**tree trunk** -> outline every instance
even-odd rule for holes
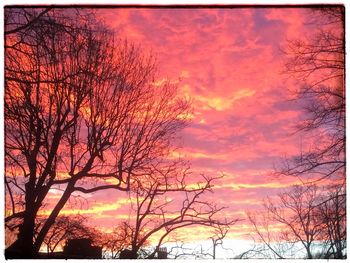
[[[130,259],[137,259],[138,258],[137,254],[138,250],[138,247],[132,247],[131,254],[130,255]]]
[[[39,233],[33,246],[34,252],[38,253],[43,242],[50,228],[54,223],[59,213],[66,203],[71,195],[73,191],[74,185],[76,181],[74,180],[73,180],[68,183],[67,187],[58,203],[57,203],[55,207],[52,211],[50,215],[41,229]]]
[[[307,255],[308,259],[313,259],[313,255],[312,255],[310,246],[308,246],[307,249]]]
[[[34,237],[35,221],[37,211],[35,203],[35,191],[36,169],[35,165],[30,165],[30,174],[29,181],[25,185],[26,194],[25,201],[25,209],[23,218],[23,222],[19,229],[17,240],[10,246],[5,250],[5,258],[24,259],[28,259],[37,257],[34,251],[33,242]]]
[[[17,239],[14,243],[5,250],[5,257],[11,259],[11,258],[16,259],[25,259],[36,258],[37,254],[34,250],[33,242],[35,225],[36,211],[34,208],[35,206],[35,200],[33,195],[26,195],[26,205],[24,214],[23,223],[20,227]],[[28,185],[25,187],[28,188]]]

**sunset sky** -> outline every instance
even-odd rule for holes
[[[282,73],[286,56],[282,52],[289,40],[301,39],[312,34],[317,29],[308,24],[310,10],[302,8],[201,8],[188,9],[142,8],[95,9],[97,18],[112,28],[116,36],[136,44],[146,52],[153,52],[158,58],[159,72],[157,81],[162,82],[167,78],[177,85],[180,93],[192,101],[193,113],[191,122],[180,134],[178,143],[181,147],[173,156],[180,156],[190,161],[193,175],[202,174],[213,176],[224,174],[225,177],[217,181],[212,195],[208,199],[219,204],[226,206],[225,218],[245,218],[245,212],[260,210],[263,199],[269,196],[273,196],[299,181],[295,178],[271,176],[275,166],[280,165],[283,158],[298,154],[302,140],[308,140],[295,132],[295,124],[304,117],[301,102],[292,101],[293,95],[290,91],[299,87],[297,81],[289,76]],[[128,219],[128,196],[111,190],[94,193],[87,203],[79,203],[80,213],[91,217],[90,224],[108,231],[120,220]],[[250,229],[247,221],[241,221],[232,227],[227,239],[236,240],[249,239]],[[193,235],[198,240],[205,240],[208,236],[199,227],[186,230],[179,236]],[[74,197],[60,214],[77,213],[70,208],[77,206]],[[51,198],[55,198],[54,189],[51,193]]]

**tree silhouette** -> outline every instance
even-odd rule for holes
[[[345,187],[342,185],[336,185],[331,187],[323,198],[323,200],[319,206],[317,207],[318,219],[324,230],[321,232],[321,236],[324,243],[323,248],[320,254],[323,258],[327,259],[332,258],[342,259],[347,257],[346,251],[346,202]]]
[[[297,99],[305,101],[305,119],[299,123],[297,127],[299,131],[304,131],[306,135],[316,134],[309,145],[304,145],[300,155],[286,161],[280,172],[287,175],[297,176],[304,179],[319,180],[330,177],[339,180],[344,180],[345,176],[345,89],[344,85],[345,63],[344,7],[327,8],[311,9],[310,24],[318,27],[317,32],[309,38],[290,41],[286,49],[287,57],[285,73],[300,81],[301,88],[296,91]]]
[[[264,202],[265,212],[258,214],[248,214],[248,218],[253,227],[253,231],[261,245],[245,253],[245,257],[255,257],[259,255],[263,257],[292,258],[303,249],[306,258],[311,259],[319,257],[326,258],[334,258],[341,259],[346,257],[345,251],[346,245],[346,221],[345,216],[346,210],[344,193],[344,189],[342,185],[335,185],[322,188],[312,185],[305,185],[303,186],[294,186],[290,191],[282,193],[278,196],[278,200],[273,201],[269,198]]]
[[[159,86],[155,84],[156,72],[155,60],[152,55],[145,55],[135,46],[125,41],[117,40],[103,24],[97,22],[91,14],[87,14],[71,9],[39,9],[5,8],[5,163],[6,205],[6,222],[18,218],[22,219],[17,239],[6,251],[8,257],[31,258],[35,257],[61,210],[74,192],[88,193],[108,189],[115,189],[121,191],[129,191],[133,180],[147,172],[165,157],[171,148],[177,133],[185,124],[189,107],[187,102],[177,96],[176,87],[167,82]],[[37,214],[47,201],[53,188],[59,188],[62,193],[57,200],[45,222],[41,224],[34,241]]]
[[[98,243],[103,246],[104,250],[109,252],[108,258],[116,259],[120,257],[120,253],[131,245],[131,237],[132,235],[130,230],[129,225],[124,222],[123,222],[119,224],[114,228],[113,229],[111,233],[107,233],[103,235],[102,235],[101,239],[103,239]]]
[[[208,193],[212,191],[213,181],[220,178],[208,178],[204,176],[194,181],[187,168],[180,162],[176,161],[171,164],[167,163],[162,166],[158,166],[146,176],[142,177],[141,181],[135,181],[130,194],[131,204],[131,208],[130,220],[123,224],[125,231],[129,237],[130,243],[128,247],[130,250],[130,258],[154,258],[161,247],[166,243],[174,240],[173,234],[180,229],[192,226],[202,226],[219,230],[223,233],[222,240],[227,233],[229,226],[238,220],[225,221],[220,212],[224,209],[205,199]],[[152,249],[144,249],[149,245],[149,241],[156,239],[156,243]]]
[[[86,225],[87,218],[79,215],[75,216],[58,216],[48,232],[44,240],[44,244],[46,245],[48,255],[56,251],[60,246],[62,249],[67,239],[88,238],[92,239],[92,240],[96,238],[94,232],[91,228]],[[44,219],[38,220],[45,222],[45,217]],[[40,226],[40,222],[36,224]]]

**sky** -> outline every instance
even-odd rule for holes
[[[273,175],[274,167],[280,165],[283,159],[299,153],[303,138],[300,134],[294,134],[296,123],[302,119],[304,112],[300,103],[292,100],[294,97],[291,91],[298,88],[299,82],[282,72],[286,57],[283,51],[289,40],[303,39],[317,30],[308,23],[309,10],[302,8],[197,8],[193,9],[139,8],[95,9],[97,19],[109,26],[114,31],[116,36],[136,44],[146,52],[153,52],[158,59],[159,81],[167,79],[178,86],[179,93],[192,100],[193,115],[190,123],[179,135],[178,143],[180,147],[175,154],[190,161],[192,174],[204,174],[210,176],[225,175],[214,185],[214,191],[208,198],[213,202],[227,207],[224,214],[228,219],[245,218],[245,213],[251,211],[259,211],[264,198],[274,196],[299,181],[295,178],[287,177],[277,177]],[[72,198],[61,214],[75,213],[74,207],[79,207],[79,213],[92,217],[91,224],[107,231],[111,230],[119,220],[128,219],[128,196],[121,194],[117,194],[111,190],[94,193],[88,201]],[[251,232],[248,222],[243,220],[233,225],[227,237],[228,241],[248,239]],[[191,239],[206,240],[207,234],[200,226],[179,233],[180,236],[192,235]],[[56,193],[52,189],[51,196],[53,201]]]
[[[265,8],[225,9],[121,9],[97,9],[97,17],[111,27],[118,36],[139,45],[143,50],[155,53],[158,59],[160,80],[166,77],[178,85],[180,93],[192,99],[193,117],[190,125],[181,133],[179,154],[190,161],[193,173],[202,173],[210,176],[225,175],[215,186],[213,199],[217,203],[227,206],[225,214],[228,218],[244,217],[246,211],[259,209],[262,201],[268,195],[272,196],[292,184],[297,182],[295,178],[277,178],[272,176],[274,165],[278,166],[283,158],[299,153],[300,135],[292,135],[296,122],[302,118],[303,112],[300,105],[296,102],[288,101],[293,97],[290,91],[297,83],[287,75],[282,74],[285,57],[282,51],[288,40],[301,38],[315,29],[306,26],[308,11],[300,8],[288,9]],[[234,238],[245,238],[249,230],[245,221],[234,226],[230,235]],[[102,212],[100,220],[107,222],[114,219],[108,217],[113,213],[107,206],[102,205],[106,211]],[[103,199],[104,193],[98,193],[94,198]]]

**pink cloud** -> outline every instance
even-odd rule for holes
[[[159,63],[159,82],[166,77],[177,83],[182,94],[191,98],[193,102],[193,123],[181,133],[183,148],[179,150],[179,154],[189,159],[192,164],[193,173],[200,172],[210,175],[227,174],[227,176],[217,183],[215,195],[206,197],[220,204],[228,205],[227,217],[242,216],[247,209],[257,209],[262,199],[296,183],[295,178],[273,178],[269,176],[274,166],[285,156],[291,156],[299,152],[300,136],[292,136],[293,126],[302,116],[301,104],[289,101],[291,97],[289,89],[294,88],[295,82],[281,73],[284,59],[281,49],[288,39],[299,38],[314,30],[303,23],[307,20],[307,10],[298,8],[281,9],[277,8],[265,9],[248,8],[244,9],[165,9],[120,8],[96,10],[98,17],[112,27],[118,37],[125,38],[139,46],[146,52],[152,51],[157,55]],[[126,204],[122,207],[103,210],[95,219],[109,227],[114,224],[113,215],[127,214]],[[96,202],[103,207],[102,201],[113,196],[117,203],[123,196],[110,191],[93,195]]]

